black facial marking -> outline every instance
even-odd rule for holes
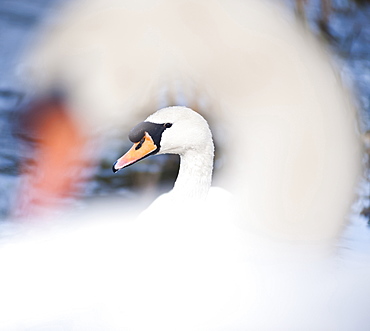
[[[160,124],[148,122],[141,122],[132,129],[129,134],[129,138],[131,142],[136,143],[140,142],[135,149],[140,149],[144,141],[145,131],[149,134],[153,140],[153,141],[157,148],[154,152],[149,154],[154,154],[158,152],[160,148],[160,143],[162,135],[166,128],[169,128],[173,125],[170,123]]]
[[[144,136],[140,141],[139,143],[135,148],[135,150],[137,150],[141,148],[145,140]]]

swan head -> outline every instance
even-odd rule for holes
[[[114,172],[133,164],[151,155],[158,154],[179,154],[181,157],[189,152],[213,154],[214,148],[213,146],[212,135],[207,122],[200,114],[186,107],[175,106],[161,109],[151,115],[144,121],[135,126],[129,133],[129,138],[134,144],[131,149],[114,163],[113,168]]]

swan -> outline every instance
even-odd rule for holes
[[[32,72],[30,76],[31,90],[46,102],[30,111],[36,125],[48,122],[35,130],[49,143],[36,160],[35,173],[40,175],[43,198],[60,192],[49,185],[74,181],[80,176],[71,176],[67,168],[76,161],[82,173],[97,157],[98,151],[95,144],[86,147],[90,152],[82,162],[86,140],[90,141],[98,127],[104,135],[111,133],[109,126],[122,131],[121,125],[141,120],[148,109],[158,109],[172,104],[185,105],[177,93],[177,86],[188,97],[185,106],[196,105],[207,119],[211,118],[227,130],[218,133],[225,152],[222,179],[241,208],[241,218],[231,217],[226,208],[223,215],[213,206],[191,204],[171,203],[165,198],[157,213],[148,212],[139,220],[121,207],[122,203],[89,206],[89,211],[68,215],[58,223],[52,216],[52,224],[6,231],[0,248],[0,264],[3,270],[0,276],[0,330],[54,329],[103,330],[264,330],[342,330],[363,329],[369,322],[368,270],[366,266],[344,271],[335,267],[335,260],[325,257],[320,243],[332,244],[346,223],[346,217],[360,169],[361,155],[356,128],[356,116],[325,52],[313,37],[274,4],[258,0],[233,1],[147,0],[136,2],[121,0],[88,0],[72,3],[60,12],[63,16],[53,27],[48,27],[30,56]],[[174,124],[163,131],[164,145],[170,146],[188,130],[168,141],[176,125],[169,119],[154,119],[152,124]],[[179,181],[169,198],[200,187]],[[42,122],[46,114],[63,114],[54,120]],[[207,178],[202,190],[193,194],[205,196]],[[143,143],[150,143],[151,138],[146,134]],[[66,124],[69,130],[55,130]],[[162,89],[174,91],[163,96]]]
[[[133,164],[151,155],[158,154],[176,154],[180,155],[180,167],[178,175],[171,194],[186,199],[205,199],[208,195],[211,185],[214,154],[214,146],[210,129],[207,122],[202,116],[190,109],[185,107],[167,107],[159,110],[137,125],[130,131],[129,138],[134,144],[131,149],[114,163],[113,170],[115,172]]]

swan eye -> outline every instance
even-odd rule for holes
[[[170,128],[172,125],[172,123],[165,123],[164,126],[166,128]]]

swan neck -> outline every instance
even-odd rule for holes
[[[213,159],[214,155],[213,147],[213,143],[203,151],[199,151],[189,150],[180,156],[180,167],[177,179],[174,186],[173,193],[174,193],[182,198],[199,199],[205,199],[211,186],[213,166]]]

